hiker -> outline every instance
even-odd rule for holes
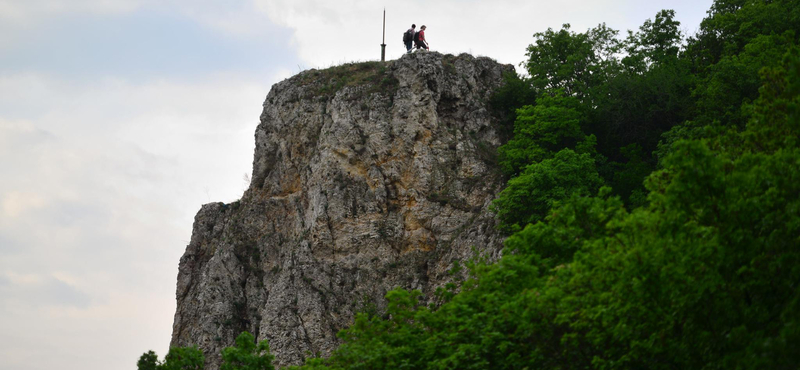
[[[411,52],[413,47],[413,40],[415,35],[415,31],[416,25],[412,24],[411,28],[406,31],[403,36],[403,41],[407,50],[407,54]]]
[[[414,40],[415,41],[417,50],[422,49],[429,50],[429,45],[426,40],[424,34],[425,29],[426,31],[426,26],[422,25],[419,32],[415,33]]]

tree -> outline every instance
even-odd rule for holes
[[[272,363],[274,356],[270,354],[267,340],[263,340],[257,344],[253,335],[245,331],[236,338],[234,346],[226,348],[222,350],[222,364],[219,370],[274,370]]]
[[[158,361],[156,353],[151,350],[143,354],[137,362],[137,370],[203,370],[205,359],[203,352],[196,347],[171,347],[163,362]]]
[[[612,72],[617,60],[615,56],[620,50],[620,45],[616,38],[618,31],[608,28],[603,24],[584,33],[571,33],[569,24],[564,24],[558,32],[548,29],[547,31],[534,34],[535,42],[528,47],[526,67],[531,77],[532,84],[540,96],[546,93],[561,90],[568,96],[576,97],[582,100],[591,97],[590,90],[602,84],[607,78],[607,74]]]
[[[502,86],[497,89],[490,101],[490,105],[492,109],[499,113],[503,119],[501,123],[504,130],[503,134],[510,134],[513,129],[513,125],[516,119],[517,109],[524,106],[534,104],[536,99],[536,93],[533,88],[529,78],[520,76],[514,72],[504,72],[503,77],[504,81]]]
[[[161,370],[202,370],[204,367],[205,358],[203,352],[196,347],[171,347],[164,361],[158,369]]]
[[[692,107],[691,93],[695,80],[691,72],[691,64],[681,57],[682,36],[673,10],[662,10],[623,40],[617,39],[618,32],[602,24],[583,33],[572,32],[568,26],[557,32],[550,29],[534,35],[535,41],[528,49],[528,59],[526,63],[532,84],[540,99],[574,99],[568,108],[577,115],[578,124],[568,127],[577,127],[581,133],[577,140],[549,151],[537,151],[538,147],[531,145],[536,136],[518,129],[542,119],[536,117],[536,106],[526,106],[517,111],[514,137],[499,150],[502,167],[506,173],[517,174],[523,169],[525,163],[533,163],[565,147],[576,148],[575,143],[588,135],[594,135],[597,144],[594,150],[601,175],[609,182],[615,182],[615,169],[625,167],[631,156],[620,149],[634,145],[642,148],[637,181],[631,184],[643,192],[641,180],[656,164],[650,153],[656,149],[662,134],[686,120]],[[629,201],[630,190],[616,187],[613,190]]]
[[[137,363],[137,370],[158,370],[158,361],[157,354],[151,350],[141,355]]]
[[[560,201],[574,195],[593,195],[603,183],[597,172],[594,159],[587,153],[579,154],[570,149],[564,149],[556,153],[552,158],[528,165],[519,176],[511,179],[506,187],[492,204],[492,209],[496,212],[499,223],[498,228],[507,232],[519,231],[528,224],[543,220],[553,206]]]
[[[629,31],[629,35],[625,43],[625,48],[628,55],[622,60],[627,67],[641,72],[661,63],[668,63],[677,59],[683,37],[679,29],[680,23],[674,19],[675,15],[675,10],[661,10],[656,15],[654,20],[647,19],[636,33]]]
[[[539,162],[545,159],[552,158],[555,153],[564,148],[574,148],[579,141],[586,139],[580,127],[582,116],[578,110],[579,102],[575,97],[566,97],[561,91],[557,91],[554,96],[545,95],[537,99],[536,105],[527,105],[517,110],[517,115],[514,125],[514,136],[505,144],[498,148],[499,162],[504,172],[509,175],[516,176],[530,164]]]
[[[694,60],[699,72],[704,68],[716,64],[723,56],[740,54],[746,45],[755,37],[773,35],[779,35],[785,32],[800,29],[800,5],[797,0],[757,0],[753,1],[737,0],[714,0],[708,16],[702,21],[698,35],[690,40],[688,47],[688,57]]]

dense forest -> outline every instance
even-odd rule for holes
[[[498,149],[498,162],[509,183],[492,205],[502,231],[508,234],[501,260],[491,264],[478,260],[466,264],[471,278],[438,291],[440,305],[433,307],[419,305],[419,292],[399,289],[387,293],[388,311],[359,313],[353,325],[339,334],[344,343],[328,358],[310,358],[300,369],[797,369],[800,362],[800,37],[800,0],[716,0],[694,36],[683,35],[673,12],[665,9],[625,36],[604,24],[581,33],[566,26],[537,33],[527,51],[526,76],[511,75],[491,104],[508,116],[509,141]],[[223,369],[272,369],[268,346],[243,332],[236,345],[223,351]],[[138,369],[202,369],[202,353],[195,348],[173,348],[161,363],[151,351],[141,357]]]

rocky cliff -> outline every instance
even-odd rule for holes
[[[383,310],[385,292],[397,287],[421,290],[429,301],[435,289],[450,281],[454,261],[465,261],[478,252],[496,257],[502,243],[488,206],[504,184],[495,164],[495,150],[501,142],[497,120],[486,106],[494,90],[502,84],[502,73],[514,67],[463,54],[457,57],[433,52],[410,54],[391,62],[350,64],[323,70],[308,70],[273,86],[266,99],[257,132],[251,185],[239,201],[230,204],[214,203],[202,206],[195,219],[191,241],[180,261],[172,346],[197,345],[205,351],[209,369],[219,368],[219,349],[232,345],[235,336],[245,329],[261,339],[268,339],[278,365],[300,364],[309,355],[327,355],[338,343],[335,333],[350,324],[355,313],[369,303]]]

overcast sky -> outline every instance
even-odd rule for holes
[[[151,348],[161,356],[167,353],[175,304],[174,293],[179,259],[190,238],[193,216],[203,203],[237,200],[248,185],[243,176],[251,171],[255,132],[263,101],[271,85],[304,69],[327,67],[345,62],[375,60],[380,58],[382,10],[386,8],[387,59],[396,59],[404,51],[400,36],[413,23],[429,26],[426,35],[433,50],[448,53],[468,52],[518,66],[534,33],[571,23],[574,31],[583,31],[602,22],[617,30],[635,29],[661,9],[674,9],[685,33],[693,35],[712,0],[572,0],[556,1],[478,0],[329,1],[311,0],[0,0],[0,370],[103,369],[135,369],[137,357]]]

